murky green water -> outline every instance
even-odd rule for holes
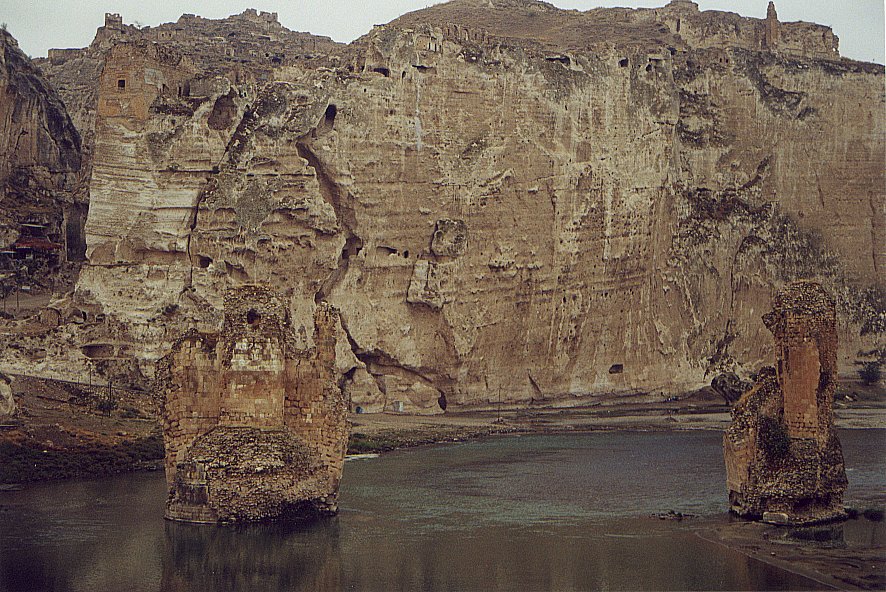
[[[702,515],[699,520],[725,520],[726,499],[719,432],[655,433],[620,432],[507,438],[391,453],[380,458],[347,462],[338,518],[300,527],[263,525],[235,529],[168,523],[161,518],[166,488],[161,474],[140,474],[100,480],[53,484],[0,494],[0,590],[169,591],[260,590],[669,590],[816,589],[817,583],[751,559],[693,535],[691,521],[676,523],[650,518],[648,514],[670,510]],[[849,504],[875,498],[884,492],[886,430],[856,430],[841,433],[850,479]]]

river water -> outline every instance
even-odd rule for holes
[[[166,484],[160,473],[41,485],[20,491],[0,493],[0,591],[75,591],[380,590],[671,590],[816,589],[821,585],[695,536],[692,521],[728,521],[720,432],[611,432],[513,437],[401,451],[346,463],[338,517],[303,526],[263,525],[244,527],[192,526],[162,520]],[[886,491],[886,430],[841,431],[850,482],[846,505],[862,505]],[[701,516],[678,523],[649,517],[669,509]]]

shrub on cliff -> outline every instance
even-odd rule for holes
[[[873,385],[879,382],[882,376],[881,365],[880,361],[871,361],[869,362],[865,362],[862,367],[858,372],[861,379],[866,385]]]
[[[117,408],[117,402],[110,398],[104,398],[99,400],[96,406],[97,410],[102,412],[106,416],[110,416],[111,412]]]

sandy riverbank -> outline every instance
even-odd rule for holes
[[[107,393],[103,388],[18,375],[13,383],[19,412],[0,426],[0,484],[23,483],[42,480],[95,476],[144,469],[161,469],[163,464],[163,447],[155,401],[145,393],[116,388],[113,392],[116,409],[100,412],[100,403]],[[724,430],[730,422],[729,407],[711,392],[699,391],[683,398],[658,402],[640,401],[628,402],[615,398],[602,398],[592,404],[562,408],[489,409],[420,416],[396,413],[350,415],[351,429],[349,453],[383,452],[399,448],[512,434],[553,433],[610,430]],[[874,393],[858,401],[844,397],[836,406],[837,426],[843,428],[886,428],[886,408],[879,393]],[[850,390],[849,396],[860,394]]]
[[[558,409],[483,411],[425,416],[394,414],[351,415],[351,452],[382,452],[403,447],[480,438],[493,435],[527,433],[554,433],[609,430],[724,430],[730,423],[730,410],[724,405],[678,406],[623,405],[619,406]],[[886,428],[886,408],[875,407],[836,409],[837,428],[852,429]]]
[[[870,501],[878,510],[852,511],[853,517],[843,521],[818,526],[798,527],[775,526],[731,517],[726,523],[707,520],[693,527],[701,538],[735,549],[749,557],[804,576],[836,589],[847,590],[886,590],[886,524],[882,520],[883,497],[878,501]]]

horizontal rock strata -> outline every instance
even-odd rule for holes
[[[91,204],[86,230],[89,264],[80,275],[76,305],[108,316],[110,327],[90,341],[114,345],[107,357],[136,359],[125,375],[146,374],[187,326],[217,332],[226,289],[253,282],[272,283],[282,291],[297,335],[310,347],[315,307],[329,302],[341,311],[336,366],[345,393],[365,410],[400,409],[429,414],[497,403],[579,405],[602,393],[658,399],[703,386],[718,372],[748,373],[772,355],[761,316],[778,286],[797,278],[819,278],[838,298],[841,368],[882,341],[884,169],[883,66],[840,59],[831,29],[807,23],[780,23],[773,9],[765,20],[706,10],[682,0],[657,9],[568,11],[530,0],[457,0],[403,16],[347,46],[284,29],[272,14],[249,12],[217,22],[190,16],[162,27],[134,30],[112,15],[88,50],[50,56],[47,73],[71,81],[86,58],[100,60],[91,162]]]

